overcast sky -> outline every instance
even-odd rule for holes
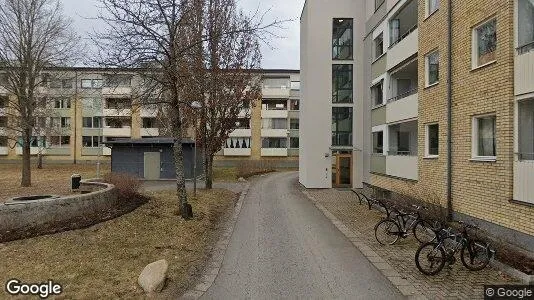
[[[269,68],[294,69],[299,69],[299,20],[304,0],[237,0],[240,6],[246,11],[253,12],[259,7],[260,11],[265,11],[269,10],[267,16],[268,20],[279,19],[290,19],[294,20],[283,25],[284,29],[277,30],[277,34],[284,38],[277,38],[272,40],[271,45],[275,49],[272,49],[266,45],[263,46],[263,55],[262,68]],[[69,16],[73,19],[75,27],[81,37],[86,36],[100,23],[90,18],[96,17],[98,13],[97,0],[61,0],[64,6],[65,14]]]

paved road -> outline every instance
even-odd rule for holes
[[[229,245],[220,273],[215,282],[205,295],[203,299],[245,299],[316,298],[327,299],[394,299],[402,297],[392,284],[368,262],[365,258],[297,188],[297,175],[293,173],[277,173],[253,181],[250,192],[246,198]]]

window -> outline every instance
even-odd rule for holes
[[[352,146],[352,132],[353,120],[352,122],[353,114],[353,109],[348,107],[332,107],[332,146]]]
[[[69,117],[61,117],[61,128],[70,128],[71,124],[71,118]]]
[[[287,148],[287,138],[262,138],[262,148]]]
[[[226,140],[225,148],[239,148],[246,149],[251,148],[250,138],[246,137],[234,137]]]
[[[300,81],[292,81],[291,84],[291,90],[298,90],[296,91],[300,90]]]
[[[389,125],[388,140],[389,150],[388,155],[399,156],[417,156],[418,152],[418,121],[407,121],[409,122],[398,123],[400,124]]]
[[[530,0],[518,0],[518,38],[519,54],[525,53],[534,49],[534,1]]]
[[[372,133],[373,143],[373,153],[376,154],[383,154],[383,149],[384,151],[383,144],[383,140],[384,138],[383,131],[377,131],[379,132],[374,132]]]
[[[87,89],[97,89],[102,87],[102,80],[100,79],[82,79],[81,82],[81,87]]]
[[[262,119],[262,129],[287,129],[287,119],[280,118],[270,119],[272,118],[268,119]]]
[[[384,48],[383,37],[383,33],[380,33],[378,37],[374,40],[374,59],[377,59],[384,54]]]
[[[132,102],[130,98],[107,98],[106,101],[106,109],[131,109],[132,105]]]
[[[131,119],[129,118],[106,118],[105,122],[107,128],[117,128],[115,129],[124,128],[130,128],[131,126]]]
[[[534,99],[519,102],[519,150],[520,160],[534,160]]]
[[[6,136],[0,136],[0,147],[8,147],[8,137]]]
[[[430,157],[438,156],[439,154],[439,125],[437,124],[426,125],[426,135],[425,152],[425,156]]]
[[[271,78],[265,77],[267,78],[263,78],[263,87],[265,88],[278,89],[287,89],[290,87],[291,83],[289,79],[290,78]]]
[[[290,129],[299,129],[299,119],[292,119],[294,118],[290,119]]]
[[[83,128],[101,128],[101,123],[102,125],[101,118],[102,117],[84,117],[82,118]]]
[[[71,100],[67,98],[54,98],[54,108],[59,109],[67,109],[71,108]]]
[[[332,78],[332,99],[333,103],[353,103],[353,66],[349,64],[345,65],[333,65]]]
[[[239,118],[236,122],[236,129],[250,129],[250,119],[244,118],[240,119]]]
[[[473,140],[472,138],[473,146],[473,158],[479,158],[496,159],[496,118],[495,114],[490,116],[481,116],[473,118]]]
[[[113,88],[114,87],[130,87],[131,85],[131,81],[132,77],[129,75],[107,75],[105,81],[105,86]]]
[[[371,95],[373,100],[373,106],[378,106],[383,104],[383,80],[380,81],[380,82],[371,88]]]
[[[425,67],[426,69],[426,87],[431,86],[437,84],[439,81],[439,53],[440,52],[436,51],[427,55],[425,59],[426,61]]]
[[[264,100],[262,103],[262,110],[287,110],[287,100]]]
[[[294,149],[298,149],[299,147],[299,137],[290,137],[290,148]]]
[[[473,64],[473,68],[479,67],[492,62],[496,60],[497,37],[496,32],[496,27],[497,23],[495,18],[477,27],[473,31],[473,59],[472,57]]]
[[[332,58],[335,60],[351,60],[353,57],[353,19],[333,19],[333,35]]]
[[[158,126],[156,124],[157,121],[156,118],[142,118],[142,128],[157,128]]]
[[[294,100],[290,100],[290,110],[294,111],[298,111],[299,109],[299,100],[293,99]]]
[[[375,11],[377,11],[382,5],[385,1],[386,0],[375,0]]]
[[[426,0],[427,9],[426,13],[428,13],[425,15],[429,16],[439,9],[439,0]]]
[[[53,147],[58,147],[69,146],[70,144],[70,136],[54,136],[50,137],[50,145]]]
[[[100,146],[99,140],[102,141],[102,137],[99,138],[98,136],[83,136],[82,139],[82,145],[83,147],[92,148],[96,148]]]

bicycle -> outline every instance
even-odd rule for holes
[[[459,251],[462,264],[468,269],[474,271],[479,271],[484,269],[489,264],[493,251],[488,243],[471,237],[468,231],[472,229],[478,230],[480,229],[477,225],[461,222],[457,222],[462,225],[461,233],[457,234],[453,233],[451,228],[440,231],[436,240],[421,245],[417,251],[415,257],[416,266],[423,274],[431,276],[439,273],[444,267],[447,262],[452,266],[456,261],[455,254]]]
[[[407,238],[411,232],[420,243],[427,243],[435,240],[437,231],[439,231],[441,227],[437,221],[433,224],[421,217],[420,210],[426,208],[422,206],[412,205],[416,210],[415,212],[406,213],[393,207],[391,208],[395,214],[394,218],[390,216],[384,219],[374,226],[376,240],[382,245],[393,245],[401,238]]]

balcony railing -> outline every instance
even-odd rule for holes
[[[394,47],[397,44],[408,36],[419,27],[418,26],[417,24],[415,25],[402,35],[395,41],[390,45],[389,45],[388,49],[390,49]]]
[[[388,150],[388,155],[393,156],[417,156],[417,152],[416,151],[412,151],[408,150],[409,151],[390,150],[389,152]]]
[[[396,101],[407,97],[416,94],[418,92],[418,88],[414,88],[414,89],[391,98],[387,100],[387,103],[395,102]]]
[[[534,41],[528,43],[517,48],[517,54],[520,55],[527,53],[534,50]]]

